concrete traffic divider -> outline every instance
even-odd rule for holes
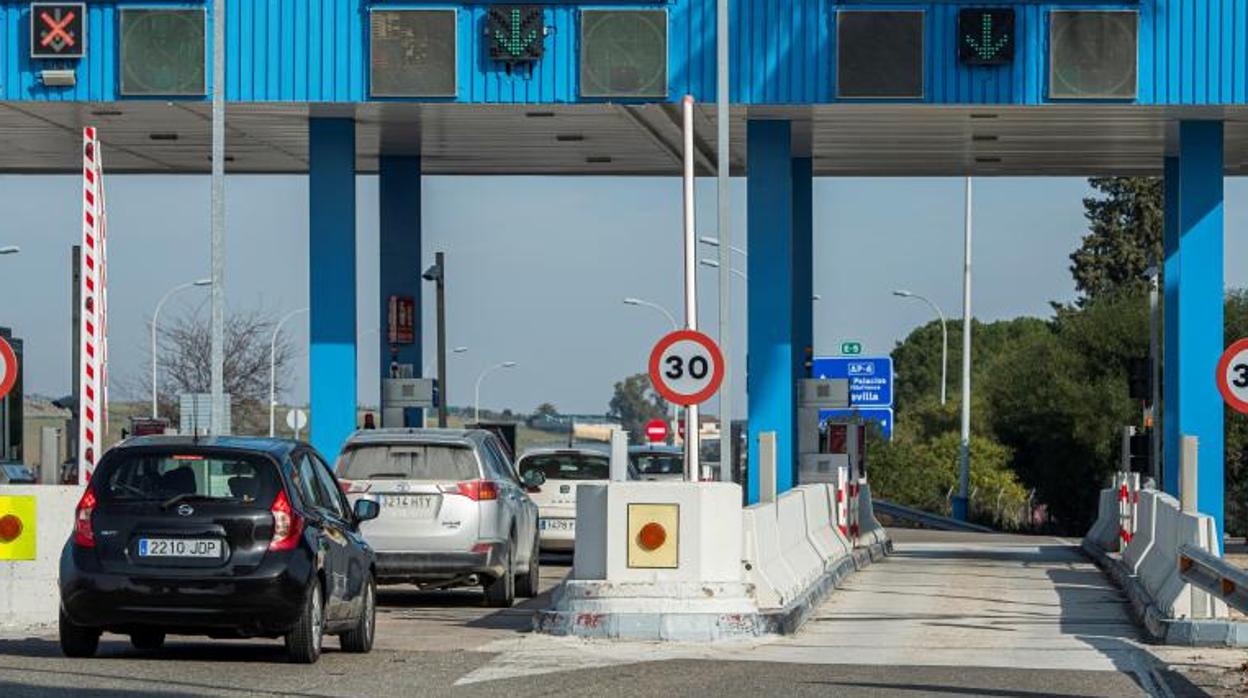
[[[809,585],[824,572],[824,559],[812,544],[807,535],[808,527],[804,493],[799,489],[786,491],[778,497],[776,505],[782,556],[796,574],[798,582],[803,588]]]
[[[869,483],[863,482],[859,488],[859,500],[858,511],[860,544],[872,548],[877,548],[885,544],[888,540],[887,532],[882,525],[874,515],[873,503]]]
[[[1118,493],[1116,488],[1112,487],[1100,491],[1098,507],[1098,516],[1085,538],[1094,543],[1100,550],[1109,551],[1117,550],[1117,541],[1119,540]]]
[[[759,607],[764,609],[783,607],[801,592],[801,584],[798,576],[784,558],[775,504],[757,504],[743,509],[743,524],[744,536],[743,557],[746,582],[753,586],[753,594]]]
[[[814,484],[798,487],[805,499],[807,518],[808,536],[812,544],[824,560],[825,569],[833,561],[849,554],[849,542],[842,537],[835,525],[833,508],[835,493],[832,487],[826,484]]]
[[[59,606],[59,564],[62,551],[72,531],[75,508],[84,490],[77,486],[0,486],[0,498],[34,497],[34,521],[21,521],[22,535],[34,535],[34,559],[0,559],[0,631],[23,631],[56,625]]]

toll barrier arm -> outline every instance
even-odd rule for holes
[[[1192,545],[1181,545],[1178,554],[1178,564],[1181,577],[1195,586],[1220,598],[1233,608],[1248,614],[1248,572],[1231,564],[1224,560]]]

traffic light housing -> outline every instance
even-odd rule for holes
[[[1128,363],[1128,379],[1129,395],[1132,400],[1150,401],[1152,397],[1151,361],[1146,358],[1131,358]]]
[[[1130,436],[1130,471],[1147,475],[1151,475],[1152,447],[1152,429],[1141,429]]]

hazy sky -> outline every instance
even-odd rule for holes
[[[467,345],[467,354],[450,356],[450,402],[469,405],[476,376],[483,367],[508,359],[520,365],[486,379],[483,405],[528,410],[547,400],[565,411],[604,412],[615,380],[643,369],[649,347],[668,325],[656,311],[622,305],[623,296],[640,296],[679,311],[681,288],[680,188],[678,179],[429,177],[425,180],[423,242],[428,264],[437,249],[448,254],[448,335],[452,346]],[[815,304],[816,352],[834,353],[843,339],[862,340],[866,353],[883,353],[932,314],[923,303],[892,298],[889,291],[900,286],[928,295],[952,317],[961,316],[962,181],[958,179],[819,179],[815,185],[815,288],[824,298]],[[208,178],[196,176],[114,176],[107,179],[110,223],[110,350],[119,387],[147,368],[148,321],[158,296],[173,285],[208,275]],[[27,390],[53,396],[69,392],[69,248],[80,239],[77,177],[0,176],[0,245],[18,244],[22,254],[0,257],[0,321],[26,340]],[[1085,229],[1080,198],[1088,191],[1084,179],[976,179],[974,308],[979,319],[1049,314],[1049,301],[1073,298],[1068,257]],[[285,176],[233,176],[228,179],[228,301],[234,308],[262,307],[276,314],[308,304],[306,178]],[[361,404],[377,403],[377,318],[377,179],[358,179],[358,288]],[[1227,179],[1227,286],[1247,286],[1245,182]],[[716,271],[704,268],[700,276],[702,329],[716,334]],[[300,351],[292,400],[306,400],[306,318],[287,324]],[[699,181],[699,234],[716,235],[714,181]],[[192,289],[167,304],[163,318],[192,311],[207,298],[206,289]],[[737,366],[744,354],[745,287],[738,278],[735,289]],[[734,182],[734,237],[745,246],[745,181]],[[425,293],[426,363],[434,357],[432,293]]]

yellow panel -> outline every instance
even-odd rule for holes
[[[674,569],[678,567],[679,553],[679,504],[648,504],[634,503],[628,505],[628,544],[627,567],[632,568],[657,568]],[[639,544],[638,539],[641,529],[650,523],[655,523],[662,526],[666,535],[664,543],[654,550],[647,550]]]
[[[0,560],[36,560],[36,497],[27,495],[17,496],[0,496]],[[6,538],[15,532],[17,536],[11,539]]]

